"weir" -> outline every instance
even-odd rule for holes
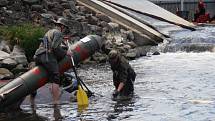
[[[111,0],[105,2],[108,3],[124,8],[137,12],[156,19],[177,25],[187,29],[194,30],[195,30],[194,27],[195,25],[192,23],[188,21],[187,21],[180,17],[162,8],[147,0],[138,0],[126,1],[126,2],[123,0],[114,0],[110,1]]]
[[[79,3],[95,11],[100,12],[112,18],[112,20],[121,25],[124,26],[129,29],[135,32],[136,32],[146,38],[144,39],[147,41],[149,42],[147,43],[152,43],[156,44],[162,42],[165,37],[164,38],[163,34],[151,27],[143,23],[128,15],[114,8],[107,4],[103,1],[95,0],[77,0]]]

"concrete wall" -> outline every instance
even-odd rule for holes
[[[173,13],[176,13],[177,9],[178,7],[180,11],[181,5],[181,0],[148,0],[150,1]],[[184,0],[184,9],[185,11],[189,11],[189,20],[192,20],[196,9],[198,9],[198,1],[200,0]],[[204,1],[206,5],[206,10],[209,14],[210,12],[210,17],[211,17],[215,16],[215,8],[214,10],[215,4],[215,0],[204,0]]]

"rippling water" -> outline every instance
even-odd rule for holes
[[[26,120],[36,121],[39,120],[43,121],[46,120],[54,120],[58,118],[64,121],[75,121],[79,120],[90,121],[108,121],[112,120],[115,121],[119,120],[130,121],[200,121],[211,121],[215,119],[214,100],[215,102],[215,85],[214,80],[215,74],[214,70],[215,70],[214,62],[215,58],[215,53],[206,52],[202,53],[162,53],[161,55],[148,57],[144,57],[129,62],[133,66],[137,73],[137,78],[135,84],[135,95],[129,100],[119,101],[119,102],[111,100],[111,93],[113,89],[111,78],[111,72],[109,67],[107,64],[94,66],[82,66],[82,68],[78,70],[88,86],[92,91],[96,93],[95,96],[89,99],[90,104],[87,110],[81,113],[77,111],[77,106],[76,102],[63,103],[59,108],[55,108],[50,104],[38,104],[36,110],[36,114],[33,115],[29,105],[22,105],[23,111],[14,115],[9,113],[7,118],[0,118],[6,120],[11,119],[10,116],[21,121]]]
[[[137,78],[135,82],[135,93],[131,99],[120,101],[113,101],[111,98],[111,94],[113,90],[112,79],[112,73],[108,64],[94,65],[93,66],[85,65],[78,69],[79,74],[89,87],[91,91],[95,92],[95,96],[91,97],[89,100],[90,103],[88,109],[80,113],[77,108],[77,103],[71,101],[71,94],[66,93],[62,96],[63,100],[62,104],[58,108],[50,104],[51,98],[47,90],[48,94],[39,93],[36,102],[37,104],[36,111],[32,111],[31,106],[26,102],[21,106],[22,111],[14,113],[0,114],[0,120],[6,121],[10,120],[23,121],[51,121],[55,120],[70,121],[132,121],[214,121],[215,117],[215,85],[214,81],[215,73],[215,66],[214,62],[215,58],[214,48],[215,36],[215,26],[203,27],[197,27],[197,31],[191,31],[182,29],[163,22],[153,21],[149,20],[150,23],[166,34],[170,35],[170,42],[159,46],[161,52],[166,52],[156,56],[149,56],[130,61],[130,63],[134,68],[137,73]],[[177,51],[186,51],[191,53],[181,52]],[[193,53],[192,51],[200,53]]]

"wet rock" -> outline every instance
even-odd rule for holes
[[[160,52],[157,51],[152,54],[153,55],[160,55]]]
[[[150,37],[146,36],[148,35],[139,34],[135,32],[134,33],[134,40],[133,40],[135,43],[136,44],[139,46],[150,45],[158,45],[154,42],[153,41]]]
[[[138,46],[140,47],[136,47],[138,57],[142,56],[146,56],[148,52],[150,52],[152,46]]]
[[[12,74],[8,69],[4,68],[0,68],[0,79],[10,79],[14,78],[13,72]]]
[[[8,59],[4,59],[1,63],[2,67],[6,68],[11,70],[12,69],[16,67],[17,63],[16,61],[10,58],[6,58]]]
[[[133,49],[129,50],[129,51],[125,56],[127,57],[125,58],[134,59],[138,56],[137,54],[137,50],[136,49]]]

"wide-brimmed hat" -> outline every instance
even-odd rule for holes
[[[111,59],[115,59],[119,57],[119,52],[116,50],[111,50],[108,55],[108,57],[111,61]]]
[[[59,24],[63,25],[67,27],[69,27],[68,20],[64,18],[60,17],[62,18],[59,18],[56,22],[55,20],[55,24]]]

